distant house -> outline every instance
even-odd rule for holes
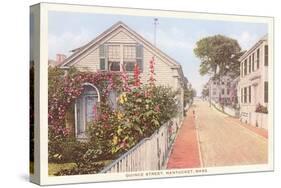
[[[261,105],[266,108],[268,104],[268,44],[267,35],[262,38],[252,47],[240,58],[240,72],[239,91],[238,91],[240,107],[240,119],[242,122],[249,123],[255,126],[261,126],[258,125],[255,113],[258,105]]]
[[[237,108],[239,104],[238,101],[238,86],[240,79],[239,75],[238,77],[235,78],[231,80],[230,85],[230,102],[231,106]]]
[[[217,79],[213,79],[211,78],[208,83],[209,91],[209,96],[213,102],[217,103],[221,103],[225,105],[230,105],[234,102],[235,102],[236,93],[235,82],[232,81],[236,80],[232,78],[232,77],[228,75],[226,76],[222,76],[219,80]]]
[[[94,39],[85,45],[73,50],[73,54],[71,55],[61,63],[60,68],[67,70],[69,67],[75,67],[81,71],[90,71],[94,72],[101,71],[115,71],[117,72],[122,71],[122,66],[129,75],[132,75],[136,62],[140,68],[141,83],[146,83],[149,79],[149,62],[154,56],[155,60],[155,74],[156,84],[169,86],[176,90],[180,90],[178,97],[179,109],[183,109],[183,100],[184,93],[183,89],[185,84],[185,78],[180,64],[145,39],[122,22],[118,22],[112,26]],[[86,129],[86,123],[93,115],[94,117],[93,106],[99,99],[99,95],[98,88],[89,84],[85,86],[85,90],[81,97],[76,101],[75,110],[75,130],[77,137],[82,136]],[[116,101],[116,94],[112,94],[110,100]],[[181,111],[181,117],[183,117],[183,110]]]

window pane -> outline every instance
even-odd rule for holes
[[[110,70],[113,71],[120,71],[120,62],[110,62]]]
[[[108,58],[111,59],[119,59],[120,57],[120,46],[118,45],[112,45],[108,46]]]
[[[125,64],[125,69],[126,71],[130,71],[130,72],[134,71],[135,62],[124,62]]]
[[[124,46],[123,51],[124,59],[136,59],[136,46],[130,46],[126,45],[128,46]]]
[[[84,86],[84,94],[87,95],[97,95],[97,92],[95,88],[89,85],[85,85],[87,86]]]

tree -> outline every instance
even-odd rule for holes
[[[200,68],[199,71],[201,76],[208,75],[206,74],[212,75],[212,79],[215,80],[221,81],[221,77],[227,75],[231,76],[233,78],[239,76],[240,72],[240,64],[239,59],[244,52],[241,52],[241,48],[237,41],[237,40],[221,35],[213,35],[215,36],[206,37],[200,40],[196,43],[196,47],[194,50],[195,55],[201,60]],[[221,96],[221,90],[219,87],[219,99]]]
[[[209,97],[209,89],[207,85],[206,84],[202,90],[201,94],[203,98]]]
[[[196,98],[196,90],[191,87],[186,87],[184,90],[184,105],[185,107],[188,103],[192,103],[194,98],[195,96]]]
[[[197,96],[197,93],[195,89],[192,89],[191,93],[192,91],[192,99]]]
[[[240,64],[238,60],[243,53],[240,46],[236,40],[222,35],[213,35],[215,36],[206,37],[200,40],[196,43],[196,47],[194,50],[195,55],[201,60],[200,69],[199,71],[202,76],[209,74],[214,76],[214,78],[218,78],[229,73],[234,77],[238,76],[240,71],[239,70]]]

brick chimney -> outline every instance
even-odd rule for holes
[[[66,58],[66,55],[62,54],[56,54],[56,65],[58,65],[62,63]]]

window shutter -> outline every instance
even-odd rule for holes
[[[241,88],[241,103],[243,103],[243,88]]]
[[[260,55],[260,51],[261,50],[257,49],[257,69],[259,69],[259,65]]]
[[[140,72],[143,72],[143,45],[141,44],[137,44],[136,47],[136,60],[140,70]]]
[[[255,54],[253,52],[252,57],[252,71],[253,73],[255,69],[254,66],[255,68],[255,64],[254,60],[255,60],[254,56]]]
[[[251,87],[250,85],[248,91],[249,89],[249,103],[251,103]]]
[[[265,47],[264,51],[265,55],[264,56],[265,60],[264,58],[264,65],[267,66],[268,66],[268,45],[265,45],[264,49]]]
[[[107,70],[106,54],[106,46],[103,44],[99,46],[99,50],[100,62],[100,70]]]
[[[264,84],[264,102],[267,103],[268,103],[268,81],[265,81]]]
[[[251,67],[252,63],[251,65],[251,56],[249,56],[249,73],[251,73],[252,68]]]

